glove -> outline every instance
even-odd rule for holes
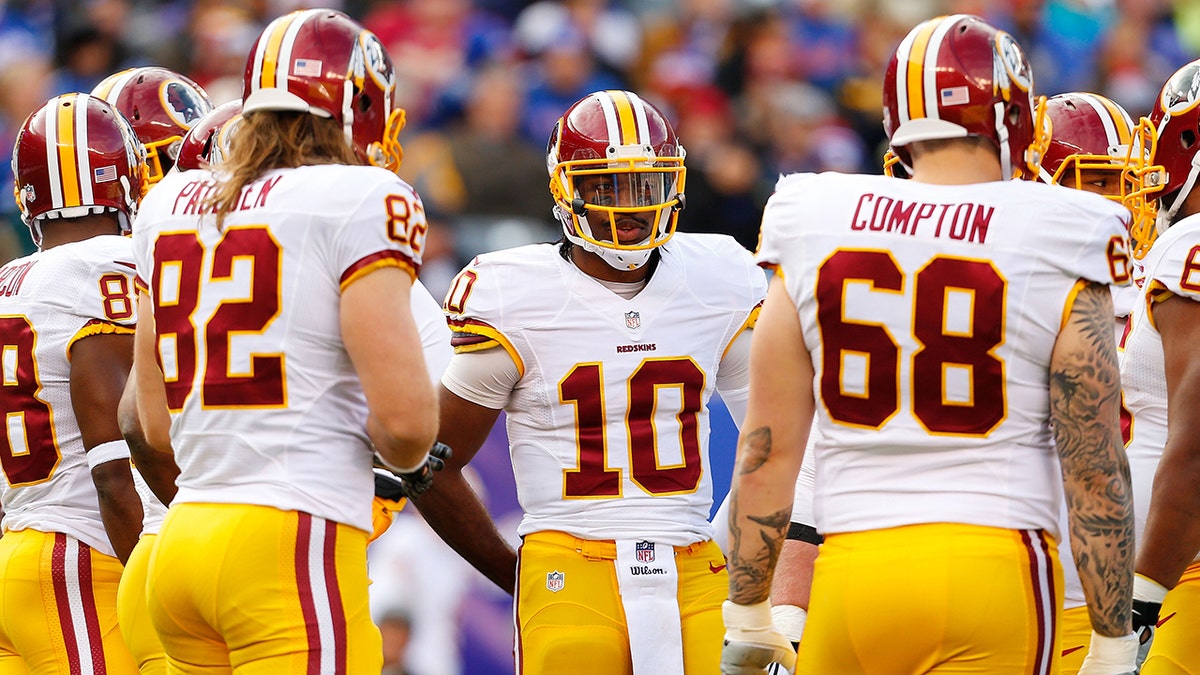
[[[400,497],[411,499],[415,498],[427,491],[432,484],[434,472],[443,469],[445,462],[452,454],[451,448],[440,442],[435,442],[424,461],[417,469],[407,472],[394,472],[376,458],[376,495],[387,499],[391,499],[380,492],[381,486],[381,480],[388,482],[380,476],[379,470],[383,469],[400,480],[398,487],[384,484],[383,489],[393,495],[398,488]]]
[[[1121,637],[1108,637],[1097,634],[1093,630],[1088,653],[1077,675],[1134,675],[1137,669],[1135,662],[1138,649],[1138,635],[1134,633]]]
[[[1139,668],[1147,657],[1159,619],[1160,610],[1168,589],[1147,577],[1135,573],[1133,589],[1133,603],[1132,622],[1134,632],[1138,635],[1139,643],[1136,663]]]
[[[790,673],[795,669],[796,653],[789,640],[776,629],[772,621],[771,609],[767,601],[751,605],[742,605],[726,600],[723,604],[723,616],[726,629],[721,659],[721,675],[761,675],[770,664],[779,663]]]

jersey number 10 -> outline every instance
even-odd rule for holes
[[[628,434],[631,480],[646,492],[654,495],[683,494],[695,491],[703,474],[699,430],[699,413],[702,409],[705,374],[695,362],[686,358],[644,359],[626,382],[628,401],[624,422]],[[622,496],[622,470],[609,468],[606,462],[608,421],[605,414],[604,383],[602,363],[582,363],[577,365],[558,383],[561,402],[575,406],[577,450],[577,468],[564,471],[564,498],[612,498]],[[671,466],[661,466],[658,454],[658,432],[654,422],[659,392],[663,388],[678,388],[681,404],[677,416],[682,463]]]

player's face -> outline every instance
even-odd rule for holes
[[[651,233],[656,213],[653,207],[666,202],[666,187],[672,174],[654,172],[582,175],[576,178],[576,186],[579,196],[588,205],[621,209],[612,213],[603,209],[589,209],[587,218],[594,237],[599,240],[613,241],[611,224],[615,221],[617,242],[623,244],[635,244],[646,239]],[[646,206],[646,211],[637,209]]]
[[[1061,185],[1068,187],[1078,189],[1106,196],[1122,196],[1122,173],[1120,167],[1112,169],[1081,169],[1077,171],[1065,171],[1061,179]]]

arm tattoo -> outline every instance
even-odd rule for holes
[[[730,600],[742,604],[752,604],[766,600],[770,592],[771,580],[791,514],[790,507],[771,514],[743,514],[738,502],[736,483],[730,506],[730,529],[731,545],[729,569],[730,579]],[[740,450],[743,457],[738,475],[750,474],[761,468],[772,452],[770,427],[761,427],[745,434]],[[742,517],[757,526],[742,529]]]
[[[1081,337],[1058,357],[1050,375],[1050,403],[1056,443],[1064,476],[1074,554],[1086,592],[1093,626],[1102,633],[1120,635],[1129,622],[1134,545],[1129,468],[1116,422],[1120,406],[1120,382],[1113,334],[1111,302],[1107,286],[1088,284],[1077,296],[1071,318],[1071,329]]]
[[[772,435],[769,427],[761,427],[746,434],[741,443],[744,457],[744,461],[739,473],[744,475],[758,470],[768,458],[772,449]]]

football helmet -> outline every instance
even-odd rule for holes
[[[257,39],[247,61],[243,85],[243,115],[262,110],[306,112],[337,121],[343,128],[347,140],[363,161],[394,171],[399,168],[403,156],[398,136],[405,123],[404,109],[392,107],[396,78],[391,59],[379,38],[341,12],[328,9],[314,9],[294,12],[272,21]]]
[[[1046,114],[1051,123],[1052,137],[1042,163],[1041,180],[1060,185],[1067,176],[1072,176],[1073,187],[1082,187],[1084,180],[1083,171],[1111,173],[1112,187],[1103,193],[1107,198],[1125,204],[1133,215],[1130,231],[1135,243],[1134,256],[1140,259],[1149,248],[1156,212],[1156,200],[1152,195],[1162,188],[1164,169],[1147,161],[1155,145],[1156,132],[1149,120],[1144,117],[1135,125],[1126,111],[1118,104],[1105,97],[1090,93],[1065,93],[1047,99]]]
[[[242,110],[242,101],[234,100],[219,106],[196,122],[183,138],[175,165],[176,170],[181,171],[205,168],[222,163],[228,147],[230,134],[240,117]]]
[[[1157,133],[1157,145],[1150,160],[1163,167],[1166,175],[1161,193],[1155,235],[1170,226],[1200,177],[1200,59],[1182,67],[1169,78],[1162,88],[1149,118]]]
[[[685,152],[672,127],[660,111],[631,91],[609,90],[591,94],[573,104],[557,122],[549,138],[546,161],[550,177],[550,190],[555,202],[554,212],[570,242],[598,255],[616,270],[633,270],[647,263],[653,249],[666,243],[675,233],[679,211],[684,207]],[[633,217],[626,214],[650,214],[646,236],[635,241],[622,241],[620,221]]]
[[[214,108],[206,92],[192,80],[169,69],[158,67],[137,67],[113,74],[98,84],[90,93],[109,102],[128,119],[145,147],[151,184],[157,183],[174,164],[184,135],[196,121]]]
[[[892,149],[911,173],[911,158],[906,145],[918,141],[978,136],[989,139],[998,147],[1004,179],[1035,176],[1049,137],[1042,101],[1033,99],[1033,73],[1023,51],[1010,34],[996,29],[978,17],[960,14],[938,17],[919,24],[906,36],[889,62],[884,81],[884,127]]]
[[[148,186],[144,149],[129,122],[109,103],[90,95],[72,93],[53,98],[27,118],[17,135],[13,151],[12,168],[15,179],[14,192],[24,222],[29,228],[35,244],[41,246],[41,225],[46,219],[72,218],[115,211],[123,232],[129,232],[140,200]]]

